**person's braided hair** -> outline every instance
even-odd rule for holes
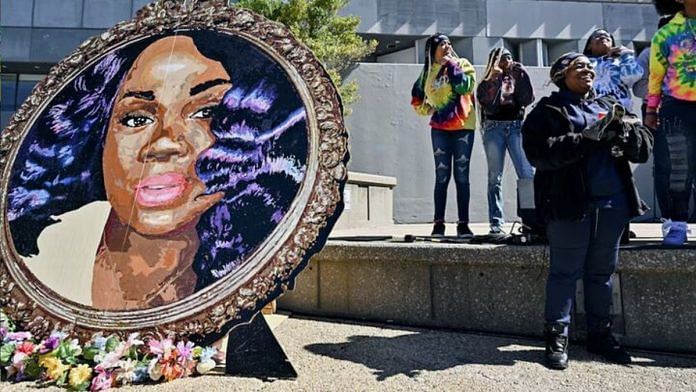
[[[662,16],[673,15],[679,12],[684,10],[684,4],[673,0],[653,0],[653,3],[658,14]]]

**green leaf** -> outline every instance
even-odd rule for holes
[[[115,350],[119,343],[119,339],[114,336],[112,336],[107,339],[105,346],[105,351],[107,352],[111,352]]]
[[[66,384],[67,379],[69,372],[69,370],[65,370],[67,371],[64,371],[60,378],[56,381],[56,383],[58,386],[62,386]]]
[[[6,328],[8,332],[14,332],[16,328],[15,324],[14,323],[4,312],[0,311],[0,327],[4,327]]]
[[[98,354],[99,354],[99,349],[95,347],[91,346],[87,347],[83,350],[83,358],[89,361],[94,361],[94,357]]]
[[[77,391],[84,391],[88,390],[91,384],[91,382],[90,381],[86,381],[74,387],[71,386],[70,390]]]
[[[69,342],[65,342],[65,341],[60,343],[60,344],[56,350],[56,356],[61,359],[67,359],[73,356],[73,351],[70,347],[70,346]]]
[[[9,364],[11,358],[15,350],[16,346],[15,344],[5,344],[1,346],[0,347],[0,364],[6,365]]]
[[[36,379],[40,378],[42,372],[42,368],[38,365],[38,360],[34,357],[30,358],[25,364],[25,375],[30,379]]]

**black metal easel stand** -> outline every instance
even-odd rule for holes
[[[257,313],[249,324],[236,327],[229,333],[226,356],[226,374],[235,376],[260,378],[265,379],[297,379],[297,374],[282,348],[267,324],[263,315]]]

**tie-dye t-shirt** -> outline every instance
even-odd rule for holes
[[[612,56],[590,57],[590,61],[594,66],[596,75],[593,86],[596,93],[596,97],[611,96],[617,99],[626,108],[632,112],[632,98],[631,89],[636,82],[640,80],[643,74],[643,69],[638,63],[632,52],[625,52],[618,56]]]
[[[420,115],[431,115],[430,126],[435,129],[446,130],[452,130],[475,129],[476,122],[473,97],[473,91],[475,83],[475,71],[472,65],[466,59],[458,58],[449,61],[443,65],[433,64],[425,76],[423,71],[413,86],[411,104]]]
[[[696,18],[686,18],[681,12],[676,14],[672,20],[658,31],[653,38],[651,46],[650,71],[648,91],[648,107],[658,108],[662,95],[667,95],[677,99],[692,102],[696,101]]]

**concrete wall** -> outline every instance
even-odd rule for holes
[[[510,246],[414,243],[362,242],[329,241],[322,251],[313,257],[308,266],[297,278],[293,289],[279,299],[279,308],[309,315],[370,320],[428,327],[442,327],[509,334],[541,335],[543,327],[545,281],[548,274],[548,248],[540,246]],[[624,336],[622,340],[627,346],[666,351],[696,353],[696,293],[693,289],[696,278],[696,251],[692,249],[660,249],[648,244],[642,250],[639,243],[621,251],[619,269],[615,279],[612,313],[614,320],[614,332]],[[579,301],[574,310],[571,337],[582,338],[585,330],[584,311]]]
[[[386,64],[362,63],[349,74],[348,79],[359,82],[361,99],[353,106],[353,112],[346,121],[350,136],[351,159],[349,170],[396,177],[398,185],[394,192],[394,218],[397,223],[431,222],[433,213],[432,191],[434,184],[434,163],[432,154],[428,118],[417,115],[410,106],[410,89],[423,66],[414,64]],[[477,131],[471,162],[470,182],[471,189],[470,217],[472,222],[484,222],[488,221],[487,204],[487,166],[480,132]],[[506,161],[504,177],[505,216],[509,219],[515,217],[516,201],[514,168],[509,157]],[[641,195],[648,205],[653,206],[652,163],[637,166],[634,171]],[[552,87],[544,85],[548,79],[548,68],[530,67],[529,71],[538,98],[551,93]],[[448,197],[447,216],[448,221],[456,221],[456,209],[453,179]],[[484,68],[476,67],[479,78]],[[639,103],[635,102],[634,108],[639,111]]]

